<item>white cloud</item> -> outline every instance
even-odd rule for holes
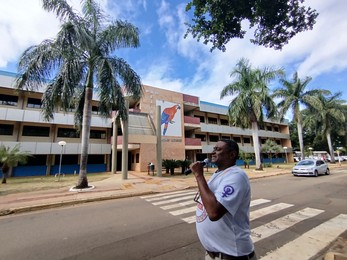
[[[245,39],[233,39],[227,45],[227,49],[225,53],[215,50],[211,55],[203,54],[204,62],[200,63],[192,82],[195,87],[201,86],[199,93],[207,93],[201,96],[218,103],[225,103],[225,101],[220,101],[218,97],[221,90],[224,86],[231,82],[230,73],[239,59],[243,57],[249,59],[251,63],[254,67],[261,67],[268,66],[274,68],[284,68],[287,72],[289,78],[294,71],[298,71],[300,77],[310,76],[315,77],[325,73],[340,71],[347,69],[347,34],[345,33],[347,26],[347,21],[345,17],[345,10],[347,10],[347,2],[337,0],[333,1],[316,0],[306,3],[315,9],[320,13],[313,30],[300,33],[295,37],[280,51],[251,44],[248,39],[249,33]],[[190,52],[196,52],[195,45],[186,45],[187,49],[181,54],[189,56]],[[219,94],[211,93],[212,90]]]
[[[9,62],[16,62],[23,51],[30,46],[41,43],[45,39],[54,38],[59,29],[59,20],[54,13],[50,13],[44,10],[43,9],[41,0],[30,0],[32,1],[22,0],[10,1],[0,0],[0,9],[2,10],[2,14],[0,17],[0,32],[1,38],[0,63],[0,67],[6,67]],[[70,1],[72,5],[76,10],[80,10],[79,0]]]
[[[148,85],[156,87],[174,91],[178,92],[182,92],[182,87],[183,89],[184,84],[181,79],[174,79],[167,76],[167,72],[170,71],[170,63],[166,60],[158,61],[153,65],[149,67],[147,71],[149,71],[142,78],[142,82],[146,85]]]
[[[40,43],[44,39],[50,38],[54,36],[58,29],[58,21],[55,16],[44,11],[41,7],[39,0],[28,1],[24,0],[18,0],[14,1],[0,1],[0,9],[2,10],[2,14],[0,18],[0,32],[1,38],[0,67],[6,67],[7,63],[11,61],[16,61],[21,53],[29,46]]]
[[[141,37],[145,35],[150,47],[144,48],[149,52],[143,57],[152,57],[144,61],[140,56],[134,61],[143,73],[140,74],[144,83],[185,93],[200,96],[202,100],[216,103],[227,104],[231,101],[227,98],[219,100],[220,90],[233,80],[229,76],[239,59],[243,57],[249,59],[252,65],[256,67],[270,66],[274,68],[282,67],[286,69],[289,78],[294,71],[298,71],[300,77],[311,76],[316,77],[334,72],[345,71],[347,67],[347,42],[345,10],[347,10],[347,1],[335,0],[306,0],[304,5],[309,5],[320,13],[313,31],[302,32],[295,37],[280,51],[254,45],[249,42],[250,33],[247,34],[245,39],[233,39],[228,43],[226,53],[216,50],[210,53],[210,47],[189,36],[185,39],[187,14],[185,10],[186,1],[176,0],[158,0],[154,1],[140,0],[118,1],[100,0],[103,10],[107,10],[111,20],[119,19],[126,20],[141,28]],[[18,60],[19,55],[29,46],[40,43],[43,39],[54,37],[58,29],[58,20],[53,13],[48,13],[42,9],[40,0],[20,0],[12,1],[0,0],[0,7],[2,11],[0,18],[0,32],[2,39],[0,54],[0,68],[5,68],[8,63]],[[158,25],[153,23],[152,16],[142,20],[137,24],[138,19],[144,15],[150,15],[158,3],[160,7],[156,11],[158,18]],[[191,75],[182,74],[180,78],[172,77],[175,68],[184,71],[187,66],[194,69]],[[167,53],[160,53],[158,43],[164,43],[167,49]],[[165,39],[158,39],[158,32],[165,34]],[[74,6],[78,7],[81,0],[73,0]],[[145,62],[139,66],[138,62]]]

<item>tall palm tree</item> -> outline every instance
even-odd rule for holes
[[[317,90],[317,89],[306,91],[306,87],[312,79],[311,77],[307,77],[302,80],[298,77],[298,73],[295,72],[291,81],[285,79],[281,79],[282,87],[276,88],[273,92],[273,97],[281,99],[277,106],[280,108],[280,114],[282,118],[290,109],[293,114],[293,121],[296,123],[297,127],[301,157],[303,160],[305,157],[304,151],[303,132],[302,124],[301,105],[309,107],[316,107],[320,109],[322,108],[317,96],[317,94],[322,93],[330,94],[330,92],[326,90]]]
[[[346,119],[343,112],[343,105],[347,102],[341,99],[342,93],[338,92],[330,96],[325,96],[322,94],[318,95],[320,101],[322,105],[322,109],[314,109],[316,112],[316,117],[318,114],[317,120],[320,124],[322,131],[325,135],[327,140],[332,163],[336,163],[335,162],[334,150],[331,138],[331,133],[333,129],[340,129],[342,132],[346,123]]]
[[[66,0],[43,0],[43,8],[48,11],[54,12],[62,22],[60,30],[54,39],[45,40],[38,45],[30,47],[22,54],[19,64],[20,75],[17,80],[17,87],[20,91],[24,88],[34,89],[40,86],[47,86],[42,99],[44,119],[48,120],[53,119],[55,108],[59,106],[65,111],[72,107],[76,107],[75,120],[75,125],[81,127],[81,159],[79,177],[76,188],[88,188],[87,171],[88,148],[90,131],[92,104],[91,103],[94,93],[98,94],[100,100],[99,111],[102,116],[109,117],[112,110],[118,110],[119,115],[126,120],[127,118],[124,93],[138,97],[142,94],[142,88],[140,78],[126,61],[113,54],[117,49],[125,47],[139,47],[139,36],[138,29],[130,23],[119,20],[108,22],[98,4],[91,0],[82,0],[82,14],[76,13]],[[49,83],[46,79],[53,79]]]
[[[269,82],[279,76],[285,73],[281,70],[274,70],[269,68],[259,69],[254,69],[253,70],[247,59],[241,59],[237,64],[230,76],[236,76],[236,81],[224,87],[220,95],[221,99],[229,95],[233,95],[233,98],[229,105],[228,112],[229,121],[232,125],[236,125],[242,128],[252,128],[252,136],[254,147],[256,166],[257,171],[263,169],[260,157],[259,128],[259,124],[262,124],[264,119],[264,112],[266,112],[266,118],[274,118],[277,112],[275,103],[270,96],[268,86]]]
[[[19,144],[15,145],[12,149],[3,145],[0,146],[0,161],[2,172],[2,184],[6,184],[7,182],[7,178],[10,168],[15,166],[19,163],[23,163],[22,164],[26,163],[29,157],[32,156],[29,152],[23,151],[20,150],[20,146]]]

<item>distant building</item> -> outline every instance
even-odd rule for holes
[[[248,153],[254,153],[251,129],[242,129],[238,127],[229,125],[226,106],[200,101],[199,97],[144,85],[144,95],[136,101],[129,96],[128,147],[128,170],[147,172],[149,161],[157,165],[156,158],[157,128],[160,128],[162,148],[162,159],[171,159],[182,160],[187,159],[192,161],[203,160],[208,157],[218,139],[234,139],[239,145],[241,150]],[[66,115],[58,108],[54,115],[54,120],[48,122],[42,121],[41,110],[41,99],[43,90],[27,92],[23,94],[18,94],[13,87],[16,74],[0,71],[0,144],[12,147],[18,143],[21,145],[21,149],[32,153],[34,157],[29,160],[28,164],[14,168],[12,176],[55,175],[58,171],[60,155],[62,154],[62,173],[74,173],[79,171],[81,144],[80,134],[74,130],[74,117],[73,108]],[[112,159],[112,118],[104,119],[98,115],[98,100],[93,100],[91,130],[87,172],[99,172],[110,171]],[[280,146],[285,147],[289,161],[293,160],[288,123],[267,121],[264,128],[259,131],[261,144],[271,137]],[[117,129],[117,171],[121,169],[123,131],[123,124],[118,124]],[[271,159],[275,162],[284,162],[286,157],[284,151]],[[159,105],[161,109],[160,118],[161,125],[157,127],[157,117],[156,112]],[[65,140],[66,144],[63,148],[57,142]],[[267,160],[267,154],[263,154],[263,162]]]

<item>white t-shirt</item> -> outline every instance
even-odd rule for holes
[[[220,252],[235,256],[240,256],[249,254],[254,250],[254,246],[250,236],[249,209],[250,205],[251,193],[249,181],[248,177],[243,170],[236,166],[233,166],[222,171],[214,173],[208,182],[208,186],[215,195],[217,200],[225,207],[228,212],[220,219],[214,222],[210,220],[200,198],[197,205],[196,216],[196,226],[198,235],[201,242],[205,249],[212,252]]]

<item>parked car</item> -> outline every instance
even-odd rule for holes
[[[335,163],[336,162],[340,161],[339,160],[338,156],[334,156]],[[328,157],[326,158],[328,162],[331,162],[331,157],[330,156],[326,156]],[[341,161],[342,161],[342,160],[341,159]]]
[[[318,175],[323,174],[329,175],[330,171],[328,166],[323,160],[311,159],[304,159],[299,162],[294,166],[292,170],[292,174],[295,176],[313,176],[317,177]]]

